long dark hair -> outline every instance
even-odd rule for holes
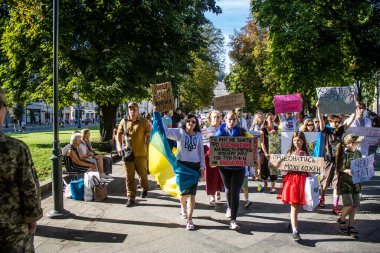
[[[182,122],[182,129],[186,130],[186,122],[190,120],[192,118],[194,118],[196,120],[196,124],[193,131],[196,132],[201,132],[201,131],[198,119],[195,114],[189,114],[182,120],[181,124]]]
[[[303,142],[301,149],[301,150],[305,152],[308,157],[308,152],[306,144],[306,142],[307,144],[305,135],[302,131],[298,131],[293,134],[291,142],[291,146],[288,152],[288,154],[292,154],[296,149],[296,148],[293,143],[293,139],[296,137],[299,137]]]

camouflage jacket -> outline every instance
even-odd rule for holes
[[[19,140],[7,136],[0,131],[0,204],[0,230],[2,234],[0,237],[0,245],[6,245],[13,242],[18,239],[29,235],[28,223],[39,220],[43,214],[41,207],[41,202],[38,178],[36,172],[33,168],[33,161],[29,149],[26,144]]]

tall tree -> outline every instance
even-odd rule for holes
[[[207,22],[203,12],[208,10],[218,13],[222,12],[213,0],[188,0],[172,2],[164,1],[78,0],[80,1],[62,0],[60,4],[60,28],[59,32],[60,46],[60,97],[67,105],[73,102],[73,93],[77,91],[82,99],[95,102],[100,106],[101,122],[101,137],[103,141],[111,139],[115,122],[117,106],[122,102],[133,99],[140,100],[148,96],[149,84],[166,80],[184,73],[189,73],[188,64],[192,62],[192,53],[205,46],[200,27]],[[52,57],[51,27],[52,21],[52,6],[51,1],[24,0],[11,2],[10,16],[1,39],[1,48],[7,57],[7,63],[0,65],[0,75],[6,87],[19,93],[22,99],[42,96],[47,99],[52,97],[51,85],[52,73],[51,65]]]
[[[347,85],[352,83],[356,80],[361,80],[370,76],[379,69],[380,39],[380,5],[377,0],[340,0],[330,1],[318,0],[314,1],[296,0],[292,1],[262,0],[251,0],[252,16],[259,21],[261,25],[268,28],[271,48],[270,60],[268,65],[273,71],[274,77],[280,84],[282,89],[289,89],[309,93],[319,86],[326,86]]]

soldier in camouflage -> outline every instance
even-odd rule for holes
[[[1,233],[0,238],[0,242],[1,252],[34,252],[33,238],[36,230],[36,223],[42,216],[40,193],[38,180],[36,172],[33,168],[33,161],[29,149],[26,144],[19,140],[6,136],[1,130],[6,111],[6,109],[3,95],[0,89],[0,193],[0,229]]]

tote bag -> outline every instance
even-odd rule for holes
[[[318,175],[311,175],[313,176],[309,176],[306,178],[305,187],[305,196],[306,202],[304,206],[303,204],[303,209],[307,211],[314,211],[317,206],[318,206],[319,202],[319,190]]]
[[[105,183],[100,182],[100,180],[95,176],[92,177],[94,184],[94,197],[95,201],[102,201],[107,198],[107,188]]]
[[[70,188],[72,196],[72,199],[77,200],[83,200],[84,198],[84,182],[83,178],[79,178],[79,180],[77,176],[75,176],[73,180],[70,183]]]

